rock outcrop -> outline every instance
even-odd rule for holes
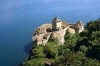
[[[44,45],[47,44],[48,40],[49,40],[51,35],[53,35],[53,37],[58,39],[58,43],[59,45],[63,45],[65,41],[65,39],[64,38],[66,33],[72,33],[73,34],[82,32],[84,29],[84,23],[83,25],[82,21],[79,21],[75,24],[68,24],[67,22],[63,21],[57,17],[55,17],[52,21],[52,23],[48,24],[44,24],[37,28],[35,32],[35,34],[34,32],[32,37],[33,43],[34,41],[36,45],[40,45],[40,44]]]

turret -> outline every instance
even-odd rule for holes
[[[82,21],[78,21],[76,24],[76,28],[78,33],[82,32],[84,29],[84,23],[83,25]]]
[[[57,17],[56,17],[52,20],[52,24],[53,30],[56,30],[54,31],[61,29],[62,27],[62,20],[61,20]]]

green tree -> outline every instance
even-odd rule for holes
[[[96,32],[92,32],[90,39],[90,41],[89,41],[93,46],[96,45],[100,45],[100,31],[94,31]]]
[[[70,35],[70,33],[67,37],[66,41],[65,39],[65,46],[66,44],[69,49],[74,51],[75,45],[76,47],[77,41],[78,43],[80,39],[80,35],[77,33],[73,35]]]
[[[32,49],[31,53],[31,57],[34,58],[44,58],[45,57],[44,50],[44,46],[36,46],[36,47]]]
[[[81,47],[80,45],[79,51],[84,52],[84,53],[88,51],[88,47],[82,45]]]
[[[56,42],[48,42],[45,47],[45,52],[47,57],[50,58],[54,58],[58,55],[57,44],[54,43]]]
[[[44,63],[44,58],[37,58],[39,59],[35,59],[29,60],[27,61],[22,63],[23,66],[45,66]]]

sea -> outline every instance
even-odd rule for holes
[[[99,6],[100,1],[98,0],[82,0],[84,1],[78,0],[0,0],[0,66],[19,66],[20,63],[24,61],[25,61],[29,54],[30,53],[28,53],[32,46],[32,34],[36,29],[36,28],[45,23],[51,23],[53,18],[55,17],[59,17],[60,19],[65,21],[69,23],[75,23],[79,20],[81,20],[86,26],[86,23],[92,20],[95,20],[99,18],[100,16],[100,4]]]

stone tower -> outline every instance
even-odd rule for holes
[[[62,20],[61,20],[57,17],[56,17],[52,20],[52,24],[53,30],[58,31],[56,30],[62,29]]]
[[[78,21],[76,24],[77,32],[79,33],[83,31],[84,29],[84,23],[83,25],[82,21]]]

